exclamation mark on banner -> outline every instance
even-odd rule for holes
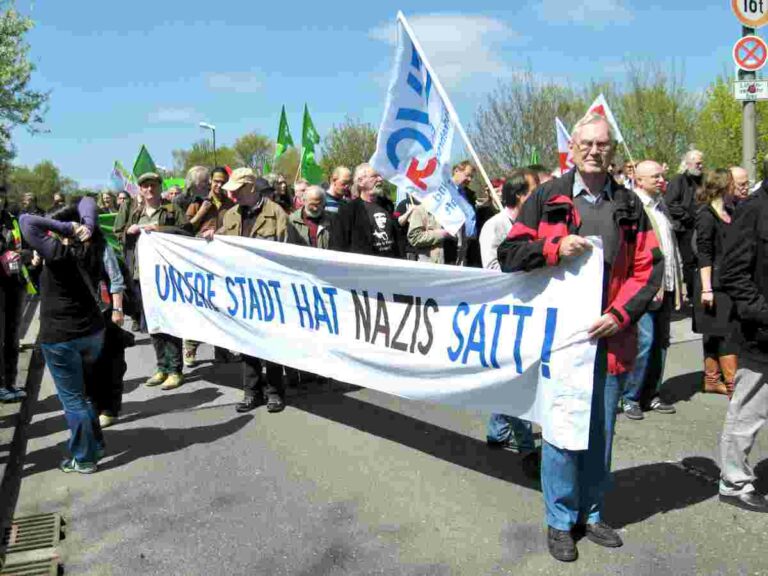
[[[551,351],[554,339],[557,321],[557,308],[548,308],[546,320],[544,340],[541,353],[541,373],[544,378],[551,379],[550,367],[549,364],[551,355]]]

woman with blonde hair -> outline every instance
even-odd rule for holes
[[[693,327],[694,331],[703,335],[704,367],[704,392],[732,395],[737,365],[738,341],[738,325],[733,318],[733,305],[729,296],[720,289],[720,271],[722,263],[724,238],[731,224],[730,196],[733,192],[733,180],[730,170],[718,169],[707,174],[704,185],[696,197],[700,205],[696,217],[696,245],[698,253],[698,274],[695,284]]]

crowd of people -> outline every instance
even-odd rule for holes
[[[471,189],[476,169],[466,160],[453,167],[453,180],[460,194],[476,209],[476,235],[451,234],[411,195],[395,206],[387,194],[384,180],[370,164],[335,168],[326,187],[298,180],[291,186],[280,174],[259,175],[249,168],[193,167],[186,175],[184,187],[162,191],[162,177],[150,171],[138,177],[138,196],[105,194],[68,203],[59,194],[47,216],[26,196],[18,222],[4,204],[0,219],[0,294],[4,310],[1,401],[18,401],[25,393],[14,386],[18,352],[18,311],[26,284],[37,274],[41,295],[41,345],[71,432],[69,455],[59,466],[66,472],[94,473],[105,448],[101,430],[119,418],[126,348],[132,344],[133,333],[145,332],[137,241],[142,232],[154,231],[213,239],[216,235],[243,236],[316,248],[447,265],[481,267],[507,273],[558,265],[592,249],[589,236],[601,237],[604,258],[603,313],[588,330],[597,343],[588,450],[565,450],[543,441],[537,448],[531,423],[506,414],[492,414],[487,425],[488,446],[521,454],[540,478],[545,502],[549,551],[560,561],[575,561],[579,534],[602,546],[621,547],[621,536],[601,519],[604,496],[609,487],[612,446],[617,412],[636,422],[648,411],[674,415],[675,407],[665,399],[662,384],[673,315],[690,313],[703,342],[704,391],[726,396],[730,400],[721,445],[722,457],[720,495],[723,502],[757,512],[768,512],[768,502],[754,489],[755,475],[747,459],[757,434],[768,416],[768,299],[767,218],[762,214],[768,199],[768,179],[750,191],[747,172],[738,167],[704,172],[704,156],[696,150],[686,153],[679,174],[667,179],[667,167],[651,159],[614,169],[615,138],[610,124],[600,115],[588,115],[575,126],[570,146],[576,168],[556,176],[542,166],[516,168],[478,197]],[[242,361],[244,393],[235,410],[244,413],[264,404],[270,414],[285,409],[285,386],[317,377],[258,358],[215,349],[215,362]],[[196,365],[199,343],[160,333],[151,334],[157,368],[145,384],[168,392],[184,384],[184,368]],[[114,251],[97,224],[98,213],[115,213],[114,230],[120,246]],[[103,381],[99,392],[88,385],[96,376]],[[132,319],[132,332],[121,329],[126,315]]]

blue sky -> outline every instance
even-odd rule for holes
[[[626,62],[637,60],[673,63],[685,70],[685,83],[689,89],[702,92],[719,73],[732,70],[731,47],[742,31],[726,0],[506,0],[390,2],[256,2],[225,0],[209,3],[168,0],[117,2],[82,0],[74,2],[17,0],[17,7],[38,22],[28,38],[35,65],[34,87],[52,91],[45,133],[31,136],[23,130],[16,130],[17,163],[30,165],[46,158],[56,162],[64,174],[91,188],[108,184],[111,165],[117,158],[130,166],[141,144],[146,144],[158,165],[172,166],[171,152],[208,135],[197,124],[203,120],[217,125],[217,144],[227,144],[252,129],[275,138],[281,104],[285,104],[294,138],[299,138],[302,107],[307,102],[320,135],[349,115],[378,126],[383,110],[386,87],[394,53],[394,20],[398,9],[406,14],[465,125],[471,123],[476,109],[497,84],[529,66],[541,77],[577,86],[593,78],[622,77]]]

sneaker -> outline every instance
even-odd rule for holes
[[[104,458],[105,454],[105,449],[102,447],[98,447],[100,448],[96,448],[96,452],[95,454],[96,458],[96,462],[98,462]]]
[[[266,405],[268,413],[275,413],[283,411],[285,407],[284,398],[279,394],[275,393],[267,394],[267,400]]]
[[[72,458],[64,459],[59,465],[60,470],[66,473],[76,472],[82,474],[90,474],[97,471],[97,465],[94,463],[80,463],[76,461],[74,457]]]
[[[547,543],[550,554],[556,559],[562,562],[574,562],[578,557],[578,552],[576,547],[576,543],[570,531],[562,531],[548,526]]]
[[[159,371],[146,381],[145,385],[149,387],[157,386],[163,384],[169,376],[165,372]]]
[[[623,411],[625,415],[628,419],[636,420],[640,420],[644,419],[643,411],[638,404],[629,402],[625,402],[623,407]]]
[[[26,393],[13,387],[8,387],[0,386],[0,403],[9,403],[20,402],[25,396],[26,398]],[[22,392],[23,396],[17,393]]]
[[[196,366],[196,350],[183,349],[183,363],[185,367],[191,368]]]
[[[141,328],[141,323],[137,320],[133,320],[131,326],[131,330],[134,332],[140,332]]]
[[[649,405],[650,409],[656,412],[664,414],[675,414],[676,410],[674,406],[669,404],[664,403],[660,398],[657,397],[652,399]]]
[[[99,423],[102,429],[107,428],[113,425],[117,421],[117,417],[107,413],[101,413],[99,416]]]
[[[180,373],[171,373],[167,378],[161,385],[161,390],[171,390],[179,387],[183,382],[183,375]]]
[[[743,494],[730,496],[721,494],[719,496],[719,500],[724,503],[732,505],[750,511],[764,513],[768,513],[768,502],[766,498],[756,492],[751,492]]]
[[[238,413],[244,413],[252,410],[258,407],[262,403],[257,396],[251,395],[246,395],[241,402],[238,403],[235,408]]]

